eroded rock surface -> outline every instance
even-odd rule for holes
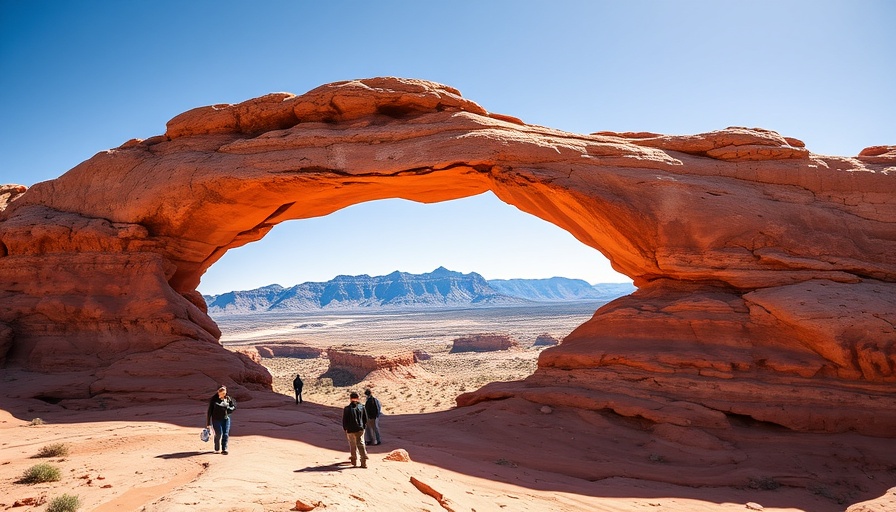
[[[288,357],[304,359],[311,359],[320,357],[324,355],[325,351],[314,347],[298,344],[266,344],[264,345],[255,345],[254,347],[262,358],[283,357]]]
[[[0,361],[9,368],[63,377],[29,380],[30,391],[12,383],[9,393],[32,393],[54,400],[117,395],[152,398],[172,392],[203,397],[219,382],[239,387],[270,387],[270,375],[250,358],[224,350],[197,288],[203,273],[228,250],[258,240],[280,221],[321,216],[360,202],[397,197],[430,203],[492,191],[502,200],[558,226],[609,258],[615,269],[631,277],[640,290],[606,305],[558,346],[543,351],[537,372],[523,383],[493,385],[459,398],[461,404],[511,396],[584,408],[607,409],[664,424],[723,427],[734,418],[750,417],[800,430],[834,431],[849,430],[891,436],[896,432],[896,306],[896,146],[872,146],[853,158],[815,155],[799,140],[762,129],[732,128],[696,135],[602,132],[585,135],[528,125],[513,117],[489,113],[451,87],[419,80],[379,78],[327,84],[300,96],[280,92],[237,104],[196,108],[172,119],[165,134],[99,153],[58,178],[30,188],[0,188]]]
[[[454,339],[452,343],[451,353],[466,352],[483,352],[507,350],[511,348],[518,347],[518,342],[510,336],[505,334],[491,333],[483,333]]]
[[[533,346],[554,346],[559,344],[561,342],[556,337],[548,333],[544,333],[537,336],[535,342],[534,340]]]
[[[385,354],[381,353],[374,354],[351,348],[344,347],[326,349],[329,360],[329,368],[323,376],[328,377],[345,385],[359,382],[373,372],[380,371],[403,374],[411,374],[415,372],[416,355],[411,351],[394,351]]]

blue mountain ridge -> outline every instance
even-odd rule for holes
[[[582,280],[569,278],[488,280],[474,272],[465,274],[440,267],[429,273],[413,274],[397,271],[384,276],[372,277],[368,275],[349,276],[341,275],[327,282],[307,282],[287,288],[274,284],[251,290],[233,291],[218,295],[204,295],[210,314],[242,314],[256,312],[277,312],[326,310],[472,307],[525,305],[543,302],[592,301],[608,301],[633,292],[634,286],[628,283],[607,283],[592,285]]]

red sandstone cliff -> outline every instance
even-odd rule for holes
[[[459,398],[461,404],[515,395],[537,402],[560,402],[663,422],[724,427],[728,417],[749,416],[800,430],[837,431],[849,429],[884,436],[896,432],[896,228],[896,147],[870,147],[854,158],[814,155],[798,140],[763,129],[731,128],[703,134],[678,136],[639,133],[572,134],[489,113],[448,86],[417,80],[380,78],[327,84],[300,96],[280,92],[237,104],[196,108],[170,120],[166,134],[103,151],[58,178],[6,196],[0,221],[0,361],[9,369],[65,375],[40,389],[10,387],[10,393],[35,393],[52,400],[113,396],[157,398],[167,392],[202,396],[220,380],[239,388],[271,386],[265,369],[219,346],[219,332],[196,289],[205,270],[230,249],[258,240],[280,221],[321,216],[363,201],[398,197],[431,203],[492,191],[505,202],[555,224],[608,257],[616,269],[632,278],[640,291],[606,305],[560,345],[543,351],[536,374],[520,384],[498,384]]]

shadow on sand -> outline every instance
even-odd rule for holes
[[[350,462],[347,461],[343,462],[329,464],[325,464],[316,466],[311,466],[304,468],[295,470],[294,473],[311,472],[328,472],[339,471],[353,467]]]
[[[192,457],[212,454],[214,452],[208,451],[191,451],[187,452],[181,452],[157,455],[155,458],[166,459],[182,459]]]
[[[875,438],[850,433],[828,434],[797,433],[768,423],[740,424],[734,420],[730,429],[712,430],[662,425],[609,412],[557,407],[549,414],[540,413],[540,407],[519,397],[431,413],[384,416],[380,427],[389,444],[367,447],[371,457],[379,457],[398,447],[407,450],[413,461],[480,478],[546,491],[574,493],[585,496],[643,498],[679,497],[721,503],[756,501],[767,507],[794,508],[797,494],[824,503],[815,510],[842,511],[850,504],[879,497],[896,483],[896,445],[891,439]],[[241,400],[233,417],[231,443],[239,443],[239,436],[258,436],[295,441],[333,450],[349,452],[341,426],[341,408],[307,402],[297,406],[293,397],[272,392],[253,392],[251,398]],[[58,404],[18,399],[6,409],[25,422],[39,416],[47,422],[61,424],[100,421],[150,421],[196,429],[196,435],[205,424],[206,401],[171,400],[157,404],[141,404],[139,408],[69,410]],[[352,466],[347,461],[296,469],[295,473],[341,471]],[[205,456],[209,451],[189,451],[156,456],[171,459]]]

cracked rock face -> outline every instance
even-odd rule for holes
[[[513,117],[490,113],[449,86],[418,80],[379,78],[327,84],[300,96],[278,92],[238,104],[200,107],[173,118],[164,134],[99,153],[58,178],[30,188],[0,186],[0,357],[8,368],[69,374],[69,386],[39,392],[62,401],[101,395],[152,398],[170,391],[203,397],[220,380],[235,389],[271,386],[265,368],[220,347],[218,330],[196,289],[205,270],[228,250],[260,239],[280,221],[321,216],[363,201],[400,197],[429,204],[491,191],[502,200],[561,227],[606,256],[617,270],[631,277],[640,290],[605,306],[557,346],[544,350],[536,373],[524,382],[496,384],[458,398],[461,404],[517,395],[538,402],[558,401],[671,423],[724,425],[729,417],[749,416],[799,430],[830,431],[854,430],[881,435],[896,434],[896,326],[896,147],[876,145],[854,158],[814,155],[798,140],[763,129],[731,128],[698,135],[670,136],[647,133],[574,134],[527,124]],[[157,381],[160,374],[178,377],[168,390]]]

